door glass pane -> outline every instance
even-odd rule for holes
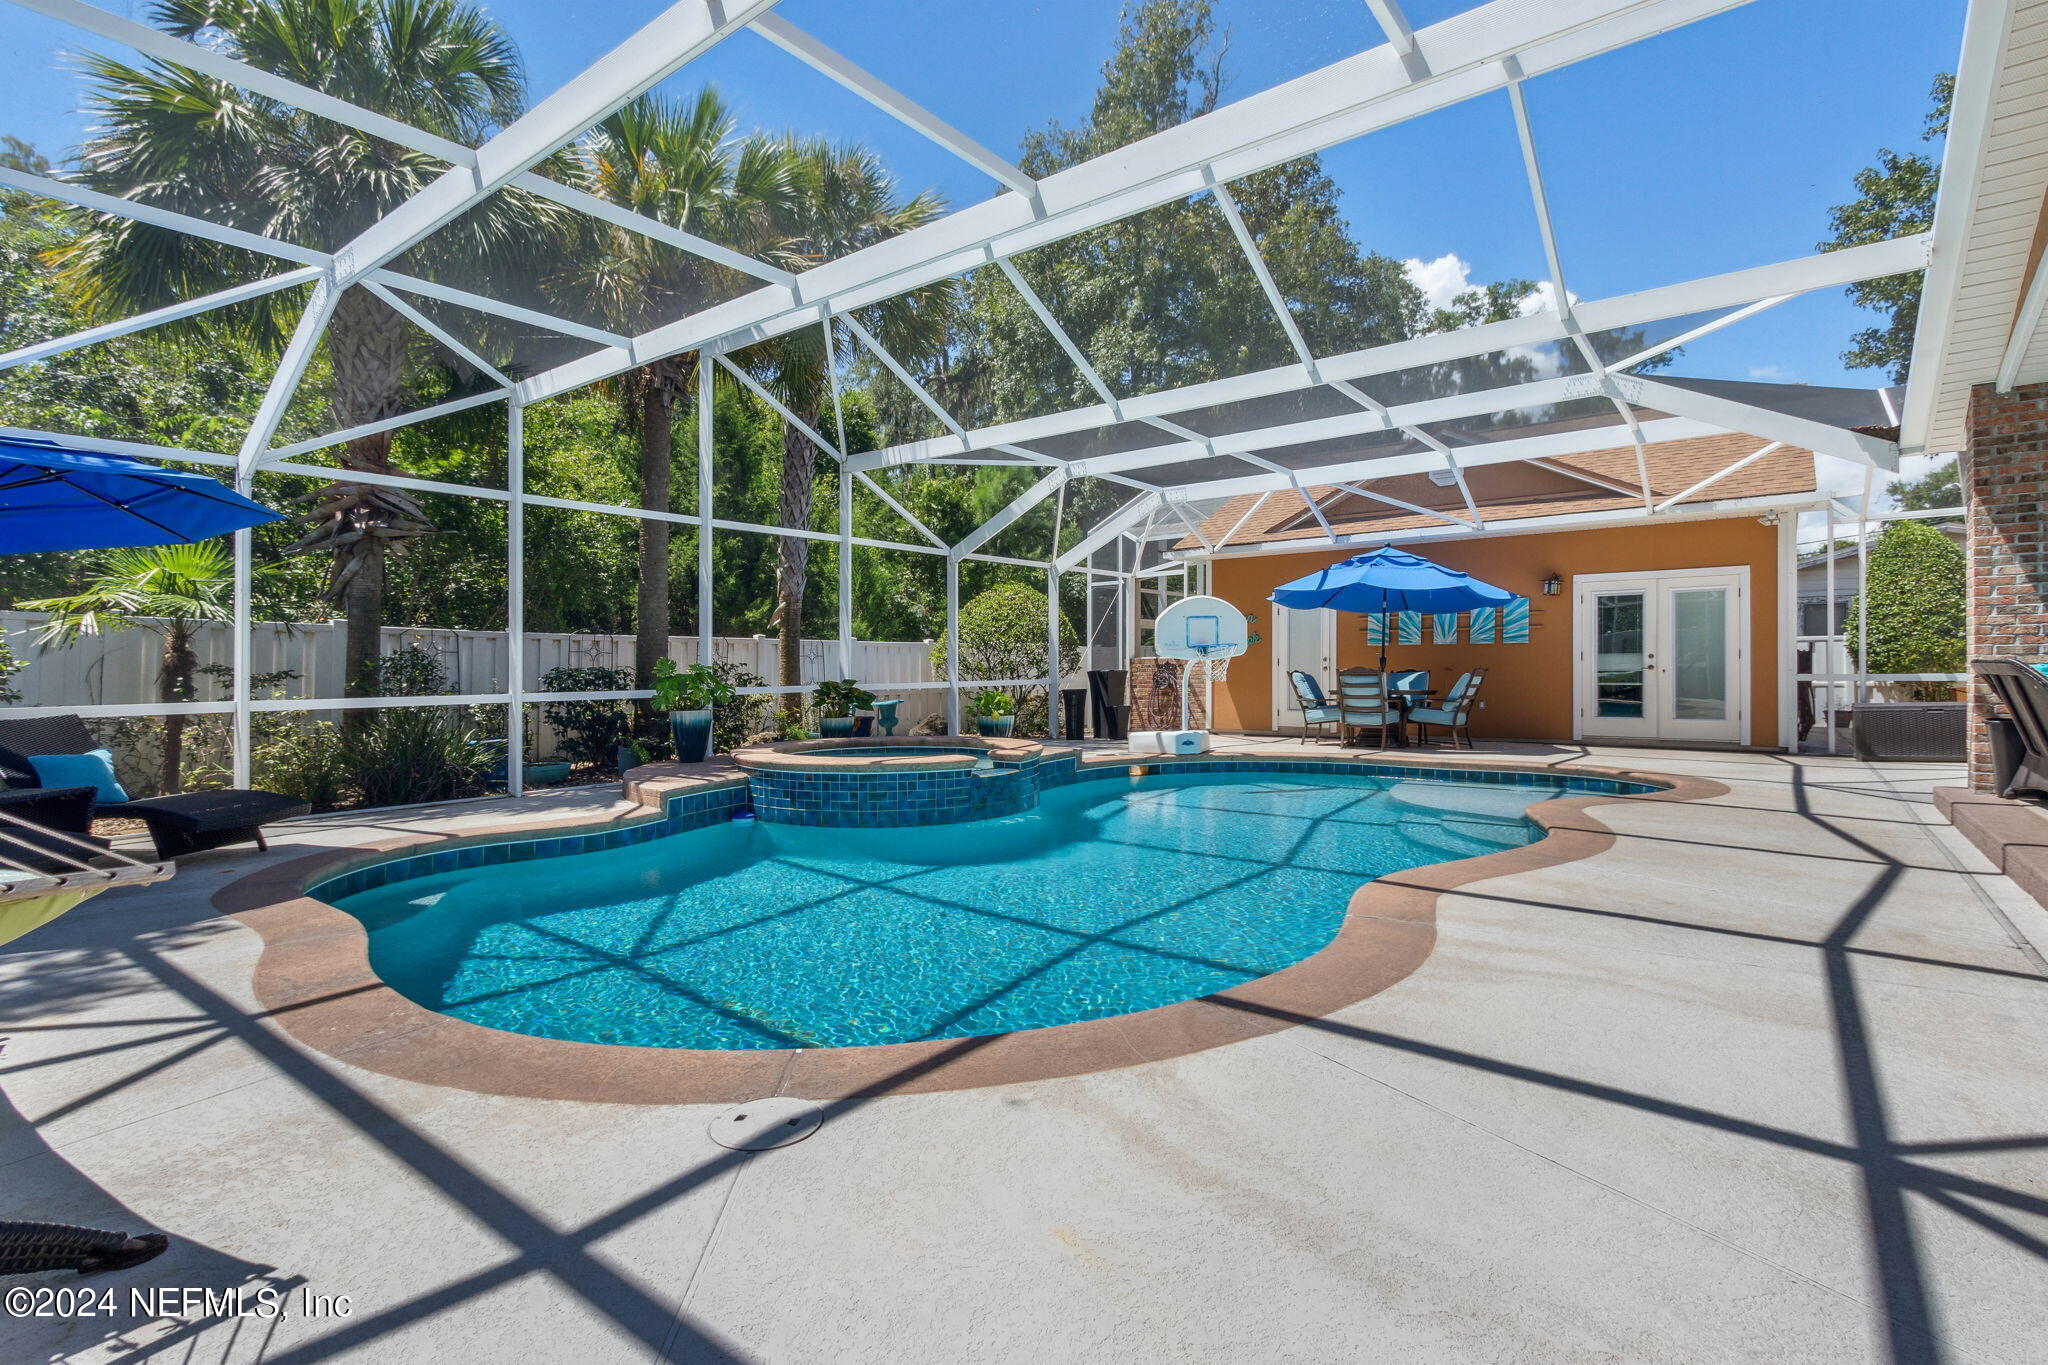
[[[1645,593],[1632,591],[1600,594],[1596,597],[1596,707],[1599,717],[1642,718],[1645,713],[1645,650],[1644,633]]]
[[[1671,594],[1672,620],[1673,720],[1725,720],[1728,716],[1727,634],[1728,630],[1727,588],[1674,589]]]
[[[1322,676],[1321,636],[1322,622],[1318,611],[1299,611],[1276,607],[1276,612],[1283,613],[1286,647],[1284,668],[1290,672],[1298,669],[1315,677],[1327,695],[1330,689],[1330,681]],[[1298,716],[1300,708],[1288,679],[1283,678],[1284,702],[1289,716]]]

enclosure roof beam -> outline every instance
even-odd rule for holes
[[[94,344],[267,295],[320,278],[324,272],[320,266],[307,266],[69,334],[0,354],[0,371],[42,360]]]
[[[201,218],[96,191],[79,184],[0,167],[0,184],[111,216],[148,224],[302,265],[329,267],[334,259],[326,253],[286,241],[214,223]]]
[[[776,0],[679,0],[478,147],[473,165],[453,167],[335,252],[339,283],[353,283],[460,217],[577,136],[763,14]]]
[[[418,296],[432,298],[476,311],[491,314],[541,329],[592,342],[600,346],[621,350],[630,346],[630,339],[622,335],[436,282],[380,269],[360,278],[359,283],[378,283]]]
[[[1577,304],[1576,315],[1583,326],[1596,333],[1813,289],[1828,288],[1914,270],[1924,259],[1924,234],[1781,262],[1673,285]],[[1295,364],[1120,400],[1120,411],[1103,404],[977,429],[967,435],[904,443],[855,457],[862,468],[946,459],[1007,441],[1028,441],[1198,408],[1299,391],[1315,384],[1304,366]],[[1317,364],[1325,382],[1365,380],[1380,374],[1566,338],[1558,316],[1548,311],[1320,358]]]
[[[1092,531],[1063,554],[1056,555],[1055,566],[1063,572],[1085,563],[1096,550],[1114,541],[1156,509],[1163,500],[1159,493],[1147,493],[1138,496],[1107,517]]]
[[[1036,196],[1036,183],[1020,169],[783,18],[771,13],[755,19],[750,27],[763,38],[831,80],[1009,188],[1027,196]]]
[[[1660,382],[1637,374],[1610,377],[1629,403],[1720,425],[1731,431],[1740,431],[1891,471],[1898,469],[1899,445],[1882,438]]]
[[[1781,448],[1783,443],[1774,441],[1743,457],[1703,479],[1678,494],[1654,506],[1653,512],[1664,512],[1675,506],[1688,500],[1706,489]]]
[[[514,382],[467,344],[455,336],[379,281],[366,280],[364,286],[387,305],[417,326],[457,356],[508,389],[514,387]]]
[[[1430,73],[1417,81],[1390,44],[1356,54],[1040,180],[1035,198],[1013,190],[806,272],[804,285],[841,312],[953,276],[983,262],[989,249],[1008,256],[1206,189],[1211,174],[1225,182],[1504,87],[1503,59],[1517,53],[1526,73],[1541,74],[1738,6],[1745,0],[1556,0],[1537,6],[1521,0],[1492,0],[1414,34]],[[531,402],[608,377],[645,361],[715,343],[729,347],[751,344],[815,321],[815,306],[793,307],[788,291],[769,287],[651,330],[636,340],[637,358],[586,357],[530,379],[522,398]],[[401,250],[467,205],[458,192],[432,187],[377,227],[363,255]],[[544,146],[530,133],[519,140],[520,170],[566,137]],[[522,130],[517,124],[481,150],[477,181],[488,185],[495,144]]]
[[[797,429],[819,449],[827,453],[836,461],[843,461],[843,456],[839,448],[791,410],[755,379],[722,353],[714,357],[717,364],[725,369],[750,391],[773,410],[786,422]]]
[[[340,99],[219,52],[112,13],[82,0],[11,0],[15,4],[110,39],[149,56],[267,96],[332,121],[471,170],[479,165],[477,150]],[[577,211],[703,257],[768,282],[791,286],[795,275],[583,191],[529,171],[514,177],[514,185]]]
[[[1191,498],[1202,499],[1288,488],[1297,482],[1305,486],[1326,485],[1339,480],[1375,479],[1427,472],[1440,466],[1434,453],[1355,458],[1278,474],[1258,474],[1185,484],[1179,490]],[[1561,432],[1467,447],[1460,455],[1466,469],[1527,460],[1533,456],[1556,456],[1613,448],[1612,427]],[[1646,437],[1654,442],[1724,434],[1726,429],[1718,424],[1685,418],[1656,419],[1644,426]]]
[[[1064,469],[1056,469],[1035,483],[961,541],[953,550],[957,558],[978,550],[997,534],[1019,519],[1065,484],[1069,476]]]
[[[393,417],[365,423],[343,430],[270,450],[262,458],[262,465],[343,444],[367,436],[377,434],[508,399],[509,390],[497,389],[452,400]]]

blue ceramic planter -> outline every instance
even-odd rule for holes
[[[983,737],[1012,737],[1016,718],[1013,714],[999,717],[977,716],[977,732]]]
[[[820,718],[821,736],[826,738],[851,737],[854,732],[855,720],[853,716],[834,717],[826,716]]]
[[[667,714],[677,761],[684,763],[704,762],[710,755],[713,712],[709,707],[698,710],[675,710]]]

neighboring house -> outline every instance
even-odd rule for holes
[[[1857,546],[1852,542],[1838,545],[1831,551],[1817,551],[1800,557],[1797,584],[1799,608],[1798,633],[1802,636],[1838,635],[1857,593]],[[1932,527],[1962,547],[1965,542],[1965,525],[1960,521],[1936,524]],[[1826,609],[1829,594],[1829,562],[1833,560],[1833,596],[1835,607],[1831,626]]]
[[[1329,681],[1338,668],[1372,663],[1379,651],[1358,615],[1277,609],[1267,599],[1274,587],[1364,550],[1396,543],[1528,598],[1527,636],[1514,643],[1473,639],[1470,619],[1419,622],[1418,638],[1388,645],[1390,668],[1427,670],[1443,684],[1470,669],[1489,669],[1474,735],[1543,740],[1653,740],[1774,746],[1786,742],[1792,664],[1785,586],[1805,567],[1794,560],[1798,514],[1825,504],[1812,451],[1740,434],[1718,433],[1633,446],[1615,417],[1579,410],[1577,420],[1482,432],[1430,431],[1460,457],[1465,488],[1447,468],[1226,500],[1172,546],[1177,556],[1208,561],[1209,590],[1260,618],[1263,637],[1216,688],[1218,728],[1286,732],[1300,723],[1285,674],[1298,667]],[[1841,427],[1875,432],[1887,426],[1894,412],[1881,391],[1670,379],[1679,384]],[[1486,464],[1487,442],[1552,434],[1557,454]]]

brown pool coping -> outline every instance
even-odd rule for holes
[[[1603,767],[1571,767],[1430,754],[1416,759],[1337,753],[1286,757],[1418,767],[1526,771],[1657,784],[1663,790],[1641,795],[1568,795],[1528,808],[1545,836],[1525,847],[1410,869],[1369,882],[1353,894],[1338,933],[1326,947],[1284,969],[1221,992],[1132,1014],[996,1035],[824,1049],[698,1050],[565,1041],[496,1030],[429,1010],[388,987],[370,967],[364,926],[344,911],[306,895],[306,888],[361,864],[428,847],[445,848],[515,836],[541,838],[654,819],[670,793],[744,781],[729,763],[650,765],[626,775],[627,792],[653,809],[552,824],[515,823],[448,834],[422,833],[314,852],[247,874],[216,891],[213,905],[256,931],[264,941],[252,985],[270,1020],[297,1042],[328,1057],[398,1079],[504,1096],[629,1104],[735,1104],[775,1094],[815,1100],[964,1089],[1079,1075],[1174,1058],[1287,1028],[1363,1001],[1410,976],[1434,950],[1437,899],[1471,882],[1587,859],[1612,846],[1616,837],[1590,813],[1600,805],[1646,801],[1693,801],[1726,795],[1728,787],[1708,779]],[[1084,767],[1156,768],[1185,761],[1097,753],[1084,758]]]

